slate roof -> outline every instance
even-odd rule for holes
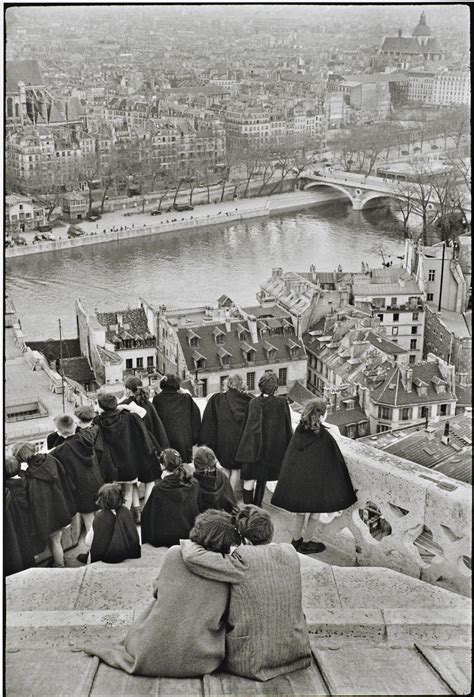
[[[106,327],[106,340],[113,342],[115,337],[124,338],[134,338],[137,336],[142,339],[155,337],[149,332],[146,314],[143,308],[134,308],[110,312],[96,313],[97,319],[102,326]],[[122,319],[122,325],[117,328],[111,329],[111,325],[118,325],[118,320],[117,315],[121,315]]]
[[[389,340],[377,335],[373,332],[369,332],[366,337],[366,339],[369,343],[378,348],[385,353],[392,355],[398,355],[404,353],[408,353],[408,351],[402,348],[396,344]]]
[[[43,354],[48,362],[52,362],[58,359],[61,355],[60,340],[48,339],[49,340],[32,342],[28,341],[26,342],[29,348],[37,351]],[[73,358],[81,356],[80,344],[79,339],[62,339],[62,350],[63,358]]]
[[[19,92],[18,83],[23,82],[27,86],[34,86],[38,87],[44,85],[44,80],[37,60],[21,60],[19,61],[7,61],[5,65],[6,92]]]
[[[426,395],[419,395],[414,387],[411,392],[407,392],[403,384],[402,380],[400,367],[397,365],[390,371],[380,386],[376,387],[371,393],[371,401],[385,405],[401,407],[416,404],[446,403],[456,399],[447,386],[445,393],[437,393],[434,386],[433,379],[438,379],[444,382],[444,380],[437,363],[425,361],[411,366],[413,370],[412,380],[419,379],[427,384],[428,386]]]
[[[472,483],[472,417],[468,415],[457,415],[431,425],[433,430],[430,434],[424,429],[396,439],[390,444],[383,447],[383,450],[443,473],[465,482]],[[441,439],[447,421],[450,425],[450,437],[449,444],[445,445]]]
[[[102,347],[97,345],[96,347],[98,352],[101,359],[104,364],[113,364],[117,365],[122,363],[122,358],[117,354]]]
[[[88,360],[84,355],[76,357],[59,360],[59,366],[63,368],[65,377],[70,378],[81,384],[95,381],[95,377]]]
[[[439,44],[436,38],[432,38],[428,40],[425,46],[420,46],[416,38],[414,37],[386,37],[382,45],[382,51],[389,52],[394,52],[406,54],[416,55],[441,52]]]
[[[330,423],[342,427],[353,423],[357,423],[361,421],[369,421],[367,416],[356,400],[355,401],[355,405],[353,409],[347,409],[343,407],[337,410],[333,410],[332,413],[328,415],[326,420]]]
[[[257,321],[258,333],[258,343],[253,343],[247,321],[232,322],[231,330],[227,333],[225,322],[217,322],[212,324],[196,327],[199,338],[197,346],[190,346],[187,328],[178,328],[177,335],[189,370],[194,371],[196,366],[192,355],[197,353],[206,358],[205,370],[212,371],[233,370],[251,365],[259,365],[305,359],[306,355],[303,343],[295,335],[293,329],[284,318],[277,320],[280,324],[278,333],[274,330],[261,333],[262,321]],[[276,352],[272,352],[271,360],[265,348],[265,342],[269,342],[276,348]],[[224,343],[216,343],[216,327],[224,334]],[[289,338],[296,347],[295,357],[291,357],[290,348],[287,344]],[[247,364],[244,353],[249,351],[253,351],[253,361]],[[223,352],[223,348],[229,357],[229,365],[223,364],[222,359]],[[245,338],[239,336],[245,328]]]
[[[301,382],[297,380],[293,385],[290,390],[288,394],[288,399],[293,402],[303,407],[309,400],[313,399],[317,396],[307,389]]]

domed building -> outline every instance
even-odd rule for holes
[[[397,37],[385,37],[380,52],[381,55],[389,58],[391,62],[399,64],[407,64],[402,67],[406,67],[409,64],[425,62],[432,63],[441,61],[444,55],[436,37],[433,37],[432,33],[426,21],[426,15],[422,11],[418,23],[414,29],[411,37],[404,37],[400,28]]]

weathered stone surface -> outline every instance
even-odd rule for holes
[[[8,610],[70,610],[74,609],[85,575],[86,568],[68,569],[36,569],[32,568],[6,578],[6,606]]]
[[[157,576],[161,568],[164,559],[169,548],[164,547],[158,547],[158,548],[146,543],[141,546],[141,556],[139,559],[127,560],[119,564],[107,564],[103,562],[95,562],[92,568],[105,569],[111,569],[128,567],[137,568],[147,568],[154,569]]]
[[[311,608],[305,612],[309,632],[319,641],[318,646],[329,643],[323,640],[328,640],[332,644],[338,644],[362,640],[367,643],[378,644],[386,639],[385,621],[381,610],[334,609],[325,610]]]
[[[95,677],[89,697],[129,697],[133,695],[151,695],[163,697],[202,697],[201,679],[180,679],[158,678],[139,676],[132,676],[120,670],[112,668],[101,662]]]
[[[367,567],[363,568],[352,568],[332,567],[338,594],[342,607],[375,608],[385,609],[392,608],[403,608],[466,607],[466,598],[447,590],[429,585],[423,582],[388,569]]]
[[[472,686],[472,653],[470,649],[452,648],[443,648],[428,646],[417,644],[417,648],[448,684],[456,695],[464,695],[471,694]]]
[[[94,565],[87,568],[83,586],[73,608],[79,610],[86,609],[103,610],[120,608],[124,610],[142,610],[153,600],[152,591],[152,582],[158,576],[155,568],[121,568],[120,573],[110,565],[99,567]]]
[[[265,682],[254,681],[223,673],[208,675],[203,677],[203,691],[204,697],[258,697],[262,695],[272,696],[308,696],[325,695],[329,694],[319,672],[314,664],[308,668],[278,677]]]
[[[306,565],[301,568],[303,598],[303,608],[319,608],[323,609],[332,608],[340,608],[341,604],[336,587],[334,576],[332,570],[334,567],[318,563],[317,566]]]
[[[470,609],[465,607],[439,608],[431,608],[389,609],[382,610],[386,625],[388,643],[393,646],[403,646],[421,642],[429,643],[433,645],[462,646],[470,646],[471,632]]]
[[[314,638],[310,638],[318,667],[329,688],[330,694],[337,695],[436,695],[451,694],[450,690],[415,649],[380,648],[374,647],[363,649],[359,647],[342,647],[338,649],[321,650],[317,648]]]
[[[5,665],[6,669],[6,694],[10,697],[52,697],[83,697],[88,695],[98,666],[98,659],[89,657],[82,652],[63,649],[33,649],[29,648],[9,653],[7,649]]]

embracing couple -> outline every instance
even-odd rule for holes
[[[88,645],[84,651],[100,658],[109,665],[137,675],[172,677],[198,677],[219,669],[240,676],[263,681],[309,666],[311,655],[305,619],[303,614],[299,556],[291,544],[272,544],[273,525],[268,512],[249,504],[239,511],[235,518],[224,512],[211,509],[198,516],[188,539],[169,549],[154,585],[154,601],[133,623],[121,644],[110,646]]]

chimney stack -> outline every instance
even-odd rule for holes
[[[448,445],[450,441],[450,433],[449,420],[445,425],[443,435],[441,439],[443,444]]]

